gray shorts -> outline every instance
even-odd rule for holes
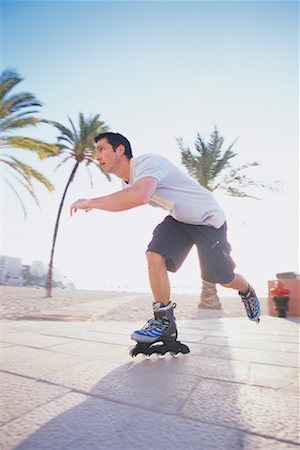
[[[226,221],[221,228],[217,229],[211,226],[186,224],[175,220],[175,219],[168,215],[154,230],[152,239],[148,246],[147,251],[152,251],[160,254],[166,258],[166,262],[167,270],[174,272],[178,270],[186,258],[193,245],[197,247],[201,271],[201,275],[203,280],[211,282],[224,284],[229,283],[233,280],[235,264],[230,255],[231,247],[227,240],[227,228]]]

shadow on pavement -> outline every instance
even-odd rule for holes
[[[13,448],[19,450],[95,450],[138,450],[143,449],[152,450],[241,450],[266,449],[279,450],[296,448],[295,424],[283,409],[295,410],[295,394],[250,383],[250,360],[234,358],[222,322],[205,320],[183,323],[181,340],[191,347],[191,354],[174,358],[168,356],[164,359],[155,358],[148,360],[138,357],[132,361],[119,365],[117,357],[124,358],[125,347],[115,343],[115,368],[101,375],[99,368],[108,362],[101,354],[68,368],[62,378],[60,372],[52,372],[50,377],[40,377],[39,382],[66,388],[65,393],[56,399],[25,414],[23,422],[25,440]],[[13,432],[22,433],[21,427]]]
[[[155,449],[172,450],[193,449],[242,449],[244,436],[237,428],[244,428],[242,415],[238,405],[238,393],[235,382],[236,378],[230,361],[216,358],[221,348],[214,346],[201,344],[202,323],[193,329],[191,342],[183,341],[190,345],[192,354],[175,358],[168,356],[164,359],[153,357],[147,361],[140,356],[108,373],[88,391],[80,388],[81,380],[89,374],[84,374],[84,367],[72,366],[73,376],[78,371],[78,383],[74,382],[67,386],[71,391],[55,401],[50,403],[40,411],[44,417],[31,417],[37,430],[15,448],[19,450],[46,450],[97,449],[114,450]],[[230,425],[224,421],[224,415],[230,413]],[[226,411],[223,405],[230,405],[230,411]],[[216,331],[222,331],[221,323]],[[198,330],[199,342],[195,337]]]

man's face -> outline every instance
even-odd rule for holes
[[[102,138],[97,142],[95,147],[96,149],[96,159],[100,165],[104,173],[114,173],[114,169],[118,164],[120,156],[118,150],[114,152],[112,145],[108,142],[106,138]]]

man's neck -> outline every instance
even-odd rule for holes
[[[124,159],[122,159],[121,163],[116,169],[114,172],[114,176],[115,175],[119,178],[125,181],[125,182],[129,182],[130,178],[130,161],[124,154]]]

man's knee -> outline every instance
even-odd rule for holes
[[[230,282],[226,283],[220,283],[221,285],[222,286],[226,288],[233,288],[235,284],[236,277],[235,273],[234,276],[232,280]]]
[[[165,262],[166,258],[160,254],[152,251],[147,251],[146,254],[148,265],[153,267],[154,266],[160,266],[165,265]]]
[[[221,285],[222,286],[226,288],[231,288],[233,283],[231,282],[229,283],[220,283]]]

